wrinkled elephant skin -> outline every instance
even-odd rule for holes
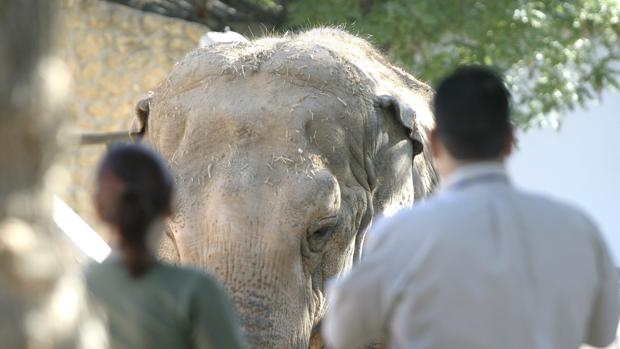
[[[434,186],[435,175],[425,147],[426,132],[433,122],[428,102],[433,94],[430,88],[389,63],[365,41],[339,30],[316,29],[282,38],[266,38],[244,43],[221,44],[193,51],[177,64],[154,93],[138,104],[139,127],[146,138],[168,161],[176,176],[178,189],[177,214],[169,221],[169,233],[160,251],[164,258],[204,269],[216,276],[228,290],[240,315],[243,330],[250,348],[299,348],[322,347],[318,326],[325,310],[324,282],[347,270],[360,257],[365,234],[376,216],[410,205]]]

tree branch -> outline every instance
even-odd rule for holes
[[[262,7],[251,1],[245,0],[223,0],[224,2],[242,12],[255,21],[267,24],[272,24],[276,26],[282,25],[286,20],[286,0],[282,0],[278,1],[274,9],[270,10]]]
[[[110,2],[125,5],[143,11],[205,24],[214,30],[223,30],[230,22],[257,22],[279,26],[285,23],[287,16],[287,0],[277,0],[274,10],[267,9],[249,0],[103,0]]]

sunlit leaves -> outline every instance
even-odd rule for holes
[[[602,90],[612,87],[619,88],[618,73],[620,54],[620,0],[578,0],[574,1],[472,0],[385,0],[292,0],[289,5],[289,19],[292,26],[307,26],[320,24],[335,25],[345,24],[349,30],[368,36],[394,59],[423,79],[434,83],[457,65],[477,63],[491,65],[504,73],[513,93],[515,121],[525,128],[544,122],[558,123],[565,112],[586,104],[601,94]]]

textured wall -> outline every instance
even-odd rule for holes
[[[198,24],[142,12],[123,6],[95,0],[62,0],[60,15],[61,33],[57,44],[59,57],[68,65],[74,80],[73,93],[69,107],[68,125],[72,132],[89,131],[111,131],[128,130],[131,124],[134,105],[147,92],[158,84],[176,61],[195,46],[207,28]],[[90,200],[93,170],[103,150],[104,146],[82,146],[71,152],[69,160],[71,179],[67,192],[62,194],[69,204],[93,226],[100,228],[93,217]]]

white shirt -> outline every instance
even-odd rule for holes
[[[330,349],[354,349],[383,338],[391,348],[434,349],[458,348],[463,349],[564,349],[577,348],[583,343],[601,347],[610,344],[615,337],[619,314],[618,275],[600,233],[592,222],[579,210],[545,198],[521,192],[510,185],[503,166],[497,163],[481,163],[463,167],[446,180],[444,188],[437,196],[381,222],[373,233],[373,238],[363,259],[349,274],[329,285],[327,295],[329,307],[323,323],[323,336]]]

